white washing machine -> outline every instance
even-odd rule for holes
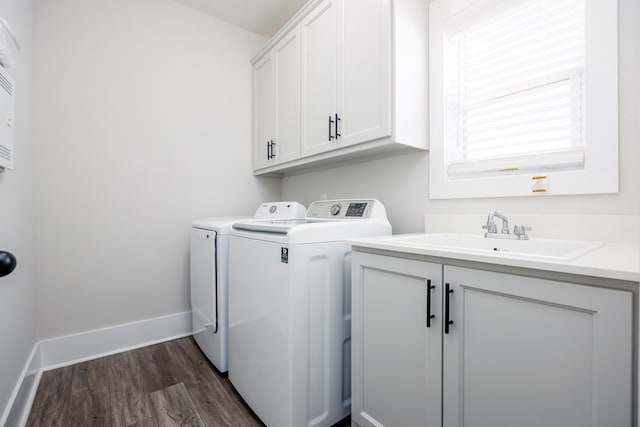
[[[228,371],[227,345],[228,340],[228,252],[229,234],[232,224],[238,220],[267,219],[304,218],[306,211],[305,207],[296,202],[276,202],[272,203],[263,203],[257,210],[254,217],[227,217],[207,218],[193,222],[191,233],[191,297],[193,337],[204,353],[220,372]]]
[[[311,203],[305,220],[238,222],[234,224],[230,237],[229,377],[235,388],[268,427],[328,427],[350,414],[351,399],[350,382],[351,297],[350,293],[351,261],[351,248],[343,239],[392,234],[383,204],[374,199],[318,201]]]

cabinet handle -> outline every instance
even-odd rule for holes
[[[427,291],[426,312],[426,326],[427,328],[431,327],[431,319],[435,318],[435,314],[431,314],[431,289],[435,289],[435,285],[431,285],[431,280],[427,278]]]
[[[335,138],[336,140],[340,138],[341,134],[339,132],[339,123],[341,119],[339,117],[337,113],[335,115],[335,127],[336,129],[335,134]]]
[[[268,141],[267,142],[267,160],[270,160],[276,157],[275,153],[274,152],[275,142],[272,140]]]
[[[276,157],[275,146],[276,148],[276,144],[272,139],[271,141],[271,157],[272,159]]]
[[[454,292],[454,290],[450,288],[450,284],[446,282],[445,287],[445,313],[444,332],[445,334],[449,334],[449,326],[454,323],[453,320],[450,320],[450,294]]]
[[[330,142],[334,138],[332,134],[332,125],[334,122],[334,121],[332,117],[333,116],[329,116],[329,140]]]

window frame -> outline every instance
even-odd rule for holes
[[[585,0],[585,42],[583,139],[584,145],[584,168],[572,170],[545,170],[545,168],[451,176],[448,172],[445,126],[445,99],[446,93],[444,73],[445,26],[448,19],[464,10],[478,5],[479,0],[429,0],[429,35],[430,65],[429,69],[430,135],[430,199],[524,196],[618,193],[618,59],[617,2],[593,0]],[[547,177],[541,187],[540,176]]]

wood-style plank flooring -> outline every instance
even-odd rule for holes
[[[228,379],[220,374],[203,355],[191,337],[180,339],[109,356],[45,372],[41,379],[27,424],[28,427],[113,426],[159,427],[170,426],[219,426],[250,427],[263,425],[234,389]],[[348,420],[339,425],[345,427],[350,425]]]

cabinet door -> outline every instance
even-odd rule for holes
[[[253,75],[254,85],[254,169],[259,169],[269,165],[269,155],[268,144],[274,137],[274,75],[274,65],[273,56],[269,54],[264,57],[261,61],[254,65]]]
[[[340,29],[339,73],[340,115],[339,131],[341,135],[337,142],[338,147],[360,143],[391,136],[391,0],[344,0],[344,21]]]
[[[440,306],[442,269],[440,265],[363,253],[354,251],[352,263],[352,422],[357,426],[418,427],[441,426],[441,370],[442,320]],[[429,282],[434,288],[430,289],[431,312],[434,316],[427,327],[427,296]]]
[[[443,426],[448,427],[502,426],[537,427],[631,426],[632,414],[632,296],[629,292],[446,266],[443,280],[451,285],[450,316],[453,323],[443,340]]]
[[[300,44],[299,29],[297,27],[288,34],[274,47],[273,52],[275,68],[275,116],[275,132],[272,164],[277,164],[300,158],[300,94],[301,90],[300,83]]]
[[[337,28],[339,15],[338,11],[341,1],[335,0],[325,0],[319,3],[301,23],[302,59],[302,156],[306,156],[320,153],[335,148],[335,128],[329,121],[334,120],[337,112]]]

